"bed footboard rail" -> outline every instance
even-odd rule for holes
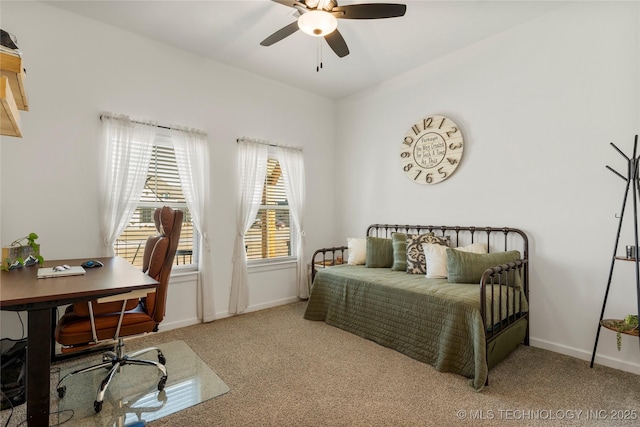
[[[345,263],[347,258],[346,255],[348,248],[347,246],[336,246],[338,247],[321,248],[315,251],[312,257],[311,264],[311,283],[313,283],[318,268],[323,268],[328,266],[339,265]]]
[[[480,283],[480,309],[486,335],[487,344],[494,340],[516,322],[523,318],[529,319],[528,302],[529,298],[528,291],[529,286],[528,279],[528,259],[522,259],[490,268],[483,273]],[[529,328],[527,324],[524,344],[529,346]]]

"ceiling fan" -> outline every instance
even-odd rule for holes
[[[340,58],[349,54],[349,50],[343,37],[337,29],[337,19],[377,19],[399,17],[404,16],[407,6],[403,4],[381,3],[369,3],[338,6],[337,0],[271,0],[277,3],[296,9],[300,15],[298,20],[282,28],[259,43],[263,46],[269,46],[285,38],[294,33],[299,29],[307,34],[317,37],[324,37],[331,48]]]

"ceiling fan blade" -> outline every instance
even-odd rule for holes
[[[324,37],[327,42],[333,51],[341,58],[349,54],[349,50],[345,41],[343,37],[337,29],[332,32]]]
[[[334,7],[331,12],[336,18],[347,19],[374,19],[398,17],[404,16],[406,9],[406,5],[402,4],[382,3],[371,3],[369,4],[358,4]]]
[[[269,46],[275,43],[280,41],[290,35],[294,33],[299,29],[297,21],[294,22],[282,28],[271,35],[262,41],[259,45],[265,46]]]
[[[306,5],[305,5],[299,1],[293,0],[271,0],[274,2],[290,7],[294,8],[296,6],[306,7]]]

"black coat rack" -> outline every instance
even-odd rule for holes
[[[617,260],[635,261],[635,276],[637,309],[637,313],[640,313],[640,275],[638,222],[638,199],[640,196],[640,177],[639,172],[640,158],[637,153],[638,139],[637,134],[634,141],[633,154],[631,158],[624,154],[615,144],[609,143],[615,150],[627,160],[627,173],[626,177],[607,165],[606,168],[608,169],[626,182],[626,187],[621,210],[613,252],[602,310],[600,315],[590,367],[593,368],[598,342],[603,320],[615,265]],[[623,257],[616,257],[619,243],[626,205],[630,189],[632,189],[633,201],[634,239],[635,249],[633,258]]]

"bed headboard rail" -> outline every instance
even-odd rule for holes
[[[490,252],[513,250],[519,250],[523,259],[528,259],[528,239],[526,234],[522,230],[509,227],[452,226],[381,224],[372,224],[367,229],[366,236],[390,238],[392,233],[422,234],[427,233],[433,233],[437,236],[442,237],[448,236],[452,247],[462,246],[473,243],[486,243]]]

